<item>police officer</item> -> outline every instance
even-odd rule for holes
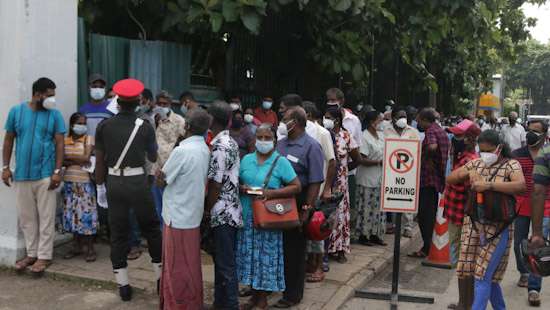
[[[100,123],[96,132],[96,176],[98,199],[99,204],[108,206],[109,223],[111,232],[111,260],[121,299],[128,302],[132,296],[132,289],[128,281],[127,258],[129,229],[129,211],[131,207],[137,218],[142,235],[147,239],[149,252],[152,259],[153,266],[158,282],[161,271],[161,233],[144,167],[146,158],[152,162],[157,160],[157,145],[153,127],[149,123],[137,118],[135,111],[139,103],[139,97],[144,88],[143,82],[133,79],[119,80],[113,87],[113,91],[118,95],[120,111],[117,115]]]

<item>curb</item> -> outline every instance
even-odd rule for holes
[[[356,290],[365,286],[379,274],[384,269],[392,264],[394,255],[392,250],[390,255],[386,259],[380,260],[376,260],[364,267],[356,274],[337,290],[335,294],[331,297],[330,301],[321,308],[321,310],[336,310],[343,306],[346,302],[354,296]],[[408,248],[411,244],[419,235],[419,230],[415,228],[412,238],[402,238],[400,245],[401,253]]]

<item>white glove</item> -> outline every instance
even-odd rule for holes
[[[106,193],[106,189],[105,184],[101,184],[96,186],[97,194],[97,201],[98,205],[102,208],[108,208],[108,205]]]

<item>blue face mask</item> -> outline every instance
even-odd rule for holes
[[[255,143],[256,149],[256,150],[262,154],[266,154],[273,150],[274,146],[274,142],[272,141],[266,141],[256,140],[256,145]]]

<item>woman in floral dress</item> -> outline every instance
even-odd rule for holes
[[[336,259],[339,263],[343,263],[347,262],[346,253],[350,253],[350,203],[348,183],[348,171],[354,169],[360,161],[360,155],[358,147],[356,143],[349,132],[342,127],[343,114],[340,108],[331,106],[327,110],[323,119],[323,126],[327,129],[334,135],[334,140],[337,168],[336,181],[333,185],[332,190],[333,193],[338,192],[344,193],[344,197],[335,215],[336,219],[336,225],[329,238],[328,252],[331,257]],[[351,156],[352,161],[348,162]]]

